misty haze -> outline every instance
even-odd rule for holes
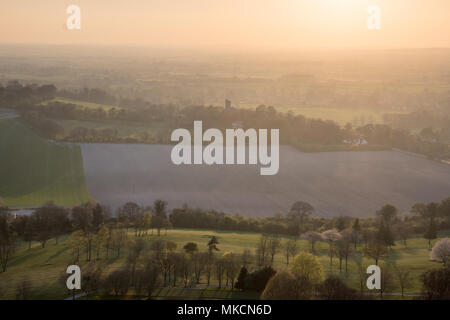
[[[0,0],[0,40],[0,300],[115,300],[146,300],[145,314],[163,314],[163,318],[218,316],[213,307],[237,305],[236,300],[251,301],[240,305],[245,312],[259,306],[273,306],[273,319],[281,309],[302,318],[304,310],[294,300],[416,300],[401,310],[422,306],[418,300],[449,300],[450,292],[450,0],[244,0],[138,0],[118,1],[96,0],[58,1]],[[210,164],[233,133],[239,133],[239,145],[247,148],[249,165],[225,156],[224,164]],[[316,308],[313,315],[326,310],[343,317],[361,316],[346,304],[336,303],[330,308]],[[202,138],[205,154],[192,152],[193,165],[178,152],[186,138],[187,151]],[[195,309],[193,300],[212,300]],[[159,300],[192,300],[168,305]],[[139,314],[135,305],[122,311]],[[266,300],[288,300],[280,306]],[[438,305],[432,305],[433,314],[439,314]],[[265,132],[271,159],[265,149]]]

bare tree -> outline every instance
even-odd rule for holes
[[[85,241],[84,237],[84,233],[80,230],[77,230],[72,233],[69,239],[69,247],[70,247],[72,252],[71,252],[73,259],[73,261],[75,264],[79,262],[81,249],[85,246],[84,241]]]
[[[253,264],[253,260],[254,258],[250,250],[245,248],[241,256],[241,260],[242,266],[244,266],[247,270]]]
[[[409,271],[404,268],[396,266],[395,268],[394,266],[394,272],[397,279],[399,285],[401,289],[401,293],[402,297],[404,296],[404,292],[405,288],[411,284],[412,277]]]
[[[196,281],[197,284],[200,283],[201,275],[204,270],[208,262],[209,257],[209,253],[207,252],[203,252],[199,253],[194,253],[192,256],[192,265],[194,274]]]
[[[121,228],[117,228],[113,230],[112,244],[114,248],[115,248],[117,253],[117,257],[120,257],[120,254],[121,250],[126,244],[128,240],[128,235],[125,229]]]
[[[208,252],[208,259],[206,262],[205,267],[205,271],[207,279],[207,284],[209,287],[210,283],[212,274],[215,267],[215,259],[216,259],[214,255]]]
[[[94,209],[94,203],[86,203],[86,204],[79,206],[74,207],[72,210],[72,217],[75,228],[80,230],[83,232],[85,240],[86,258],[87,262],[91,260],[92,244],[94,237],[93,233],[97,230],[95,230],[93,215]],[[50,208],[45,209],[47,210],[40,211],[42,218]]]
[[[268,237],[264,235],[262,235],[259,240],[258,245],[256,250],[256,254],[258,266],[265,266],[267,262],[267,258],[269,250],[268,245]]]
[[[157,266],[151,261],[149,261],[144,269],[139,270],[136,274],[136,283],[135,287],[140,289],[135,291],[145,291],[147,297],[150,298],[152,297],[153,293],[160,285],[160,274]]]
[[[350,255],[351,255],[353,251],[354,235],[354,230],[350,229],[346,229],[341,232],[342,237],[341,239],[337,241],[337,252],[339,257],[340,263],[340,272],[342,269],[342,260],[345,259],[345,271],[348,272],[348,259]]]
[[[92,245],[93,242],[95,237],[94,233],[90,232],[82,234],[84,238],[83,240],[84,248],[86,255],[86,261],[91,261]]]
[[[184,255],[182,255],[180,261],[180,269],[184,282],[184,287],[187,287],[188,285],[191,274],[192,268],[192,260]]]
[[[12,256],[15,250],[16,238],[14,233],[10,224],[10,217],[5,208],[2,213],[1,211],[3,208],[0,208],[0,264],[2,269],[2,272],[6,272],[8,263]]]
[[[106,251],[106,257],[108,260],[109,256],[109,252],[112,246],[113,240],[113,224],[108,224],[107,226],[108,232],[107,237],[104,244]]]
[[[160,269],[161,272],[163,276],[163,285],[166,286],[167,282],[168,279],[170,283],[170,272],[172,269],[173,268],[172,263],[173,262],[172,259],[171,260],[169,254],[167,251],[157,260],[156,261],[158,262]]]
[[[220,259],[216,259],[215,264],[215,269],[216,277],[218,281],[219,289],[222,287],[222,283],[225,270],[226,266],[226,263],[223,258],[218,258]]]
[[[385,264],[381,266],[380,285],[380,296],[382,300],[383,298],[383,294],[388,291],[392,289],[394,287],[395,279],[393,271],[391,265],[387,264]]]
[[[19,300],[26,300],[30,298],[30,294],[32,285],[31,280],[27,277],[25,277],[17,284],[16,289],[16,299]]]
[[[106,245],[108,241],[109,235],[109,231],[107,227],[106,226],[102,226],[98,231],[95,236],[96,248],[96,257],[98,261],[100,258],[100,253],[103,248],[107,246]]]
[[[130,241],[131,245],[130,244],[126,263],[129,267],[130,271],[130,275],[131,285],[135,285],[134,284],[135,277],[134,279],[137,264],[142,252],[145,248],[146,244],[142,239],[137,239],[133,241]]]
[[[234,284],[239,271],[240,270],[238,260],[236,256],[236,255],[231,252],[228,252],[224,254],[222,259],[225,261],[225,270],[227,281],[227,285],[229,281],[231,282],[232,290],[234,289]]]
[[[368,243],[367,247],[364,251],[364,254],[369,257],[375,260],[376,265],[378,265],[379,259],[387,255],[387,248],[385,244],[381,243],[378,241],[372,241]]]
[[[361,297],[362,297],[366,283],[367,277],[366,268],[363,264],[363,260],[361,255],[359,255],[356,259],[356,268],[358,277],[358,281],[360,288],[360,293]]]
[[[152,242],[151,243],[150,248],[152,251],[155,259],[158,260],[162,259],[162,257],[165,253],[166,249],[166,242],[163,240],[156,240]]]
[[[172,281],[174,287],[176,286],[177,280],[178,275],[183,276],[183,270],[182,272],[184,255],[183,253],[169,252],[168,255],[168,259],[170,260],[171,268],[173,276]]]
[[[376,231],[373,229],[363,229],[361,232],[362,239],[364,243],[364,249],[367,249],[369,243],[375,239],[376,237]]]
[[[411,227],[408,226],[406,222],[399,222],[395,227],[395,234],[397,237],[397,239],[402,240],[403,244],[406,249],[407,246],[407,239],[411,236],[412,232],[412,231]]]
[[[295,256],[298,251],[297,241],[296,241],[292,239],[287,239],[283,247],[286,259],[286,264],[289,265],[289,258]]]
[[[323,235],[319,233],[314,231],[309,231],[301,235],[301,238],[309,241],[311,245],[311,253],[314,254],[315,254],[315,243],[319,241],[324,240],[322,236]]]
[[[275,255],[279,252],[282,246],[281,247],[281,242],[278,236],[270,236],[268,240],[268,247],[269,253],[271,257],[271,265],[273,264]]]

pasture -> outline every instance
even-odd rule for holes
[[[57,102],[67,104],[73,104],[77,105],[81,107],[92,109],[96,109],[100,108],[106,110],[104,111],[108,111],[113,108],[119,109],[121,109],[116,106],[112,106],[108,105],[95,103],[91,102],[78,100],[62,97],[55,97],[54,99],[43,102],[41,105],[46,105],[53,102]]]
[[[14,298],[16,286],[24,280],[28,279],[31,292],[31,298],[38,299],[61,299],[69,295],[61,279],[67,265],[71,260],[72,254],[69,245],[68,234],[56,243],[51,239],[43,250],[38,242],[33,244],[30,250],[27,243],[19,242],[17,250],[9,265],[7,272],[0,274],[0,299],[7,299]],[[200,251],[206,251],[209,236],[214,235],[218,237],[220,251],[215,254],[220,256],[225,252],[242,253],[244,249],[249,249],[254,254],[260,234],[255,233],[193,229],[174,229],[167,231],[167,236],[163,230],[160,237],[150,234],[144,237],[147,246],[143,254],[144,258],[150,254],[149,243],[157,239],[174,241],[177,245],[177,251],[181,251],[184,244],[188,242],[197,242]],[[399,242],[393,247],[389,256],[382,261],[406,268],[411,272],[413,281],[406,289],[405,294],[420,294],[421,287],[420,276],[423,272],[435,268],[439,268],[441,264],[429,260],[428,242],[419,235],[408,240],[406,248]],[[183,299],[194,298],[199,299],[258,298],[256,293],[243,293],[229,289],[205,288],[206,280],[203,278],[197,289],[183,289],[180,278],[180,284],[176,287],[162,288],[156,292],[157,298],[166,298]],[[320,241],[316,246],[316,253],[324,268],[326,274],[337,273],[348,285],[359,290],[358,277],[354,258],[360,254],[363,244],[358,245],[356,254],[350,258],[348,274],[343,269],[340,273],[338,260],[335,256],[331,267],[328,252],[328,244]],[[123,250],[119,258],[112,252],[107,260],[103,251],[99,262],[105,264],[105,274],[122,266],[126,262],[127,251]],[[280,270],[288,267],[284,256],[282,251],[275,256],[274,263],[275,269]],[[297,240],[299,248],[306,251],[310,250],[310,244],[304,240]],[[364,266],[375,264],[373,260],[363,258]],[[134,231],[129,229],[129,239],[134,239]],[[390,292],[399,292],[400,288],[396,285]],[[210,286],[216,286],[217,282],[214,278]],[[81,268],[86,263],[82,257]],[[281,241],[286,241],[287,237],[282,236]],[[441,234],[441,237],[449,235]]]
[[[283,112],[291,112],[296,115],[302,115],[308,118],[327,120],[332,120],[342,126],[350,123],[356,126],[364,125],[369,123],[376,124],[384,123],[382,117],[383,113],[369,109],[365,109],[353,110],[344,108],[318,107],[287,107],[277,107],[276,110]]]
[[[71,206],[85,202],[90,199],[86,186],[81,151],[78,145],[61,144],[45,140],[36,135],[28,126],[19,120],[9,119],[0,119],[0,196],[8,207],[37,207],[51,200],[57,205]]]
[[[154,137],[170,137],[170,131],[166,123],[162,122],[154,121],[147,123],[140,123],[115,120],[94,120],[90,121],[86,120],[67,120],[59,119],[55,121],[64,129],[64,133],[58,138],[63,138],[69,135],[72,130],[78,127],[83,127],[89,129],[95,129],[99,130],[106,129],[112,129],[117,130],[117,137],[121,138],[130,137],[137,137],[143,133],[147,133]]]

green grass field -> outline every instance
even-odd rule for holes
[[[78,127],[83,127],[89,129],[97,129],[99,130],[113,128],[117,131],[118,137],[123,138],[127,137],[134,138],[138,138],[139,134],[146,132],[154,137],[163,136],[170,136],[171,129],[165,122],[157,121],[138,122],[132,121],[113,120],[109,119],[105,120],[81,120],[51,119],[57,122],[65,131],[56,137],[57,140],[63,139],[70,134],[71,130]],[[121,109],[120,107],[95,103],[60,97],[55,98],[41,103],[41,105],[46,105],[53,102],[57,102],[69,104],[74,104],[84,108],[95,109],[101,108],[108,112],[111,108]]]
[[[113,108],[120,109],[119,107],[96,103],[84,101],[61,97],[55,97],[54,99],[46,101],[41,103],[41,105],[46,105],[53,102],[56,102],[68,104],[74,104],[83,107],[91,109],[96,109],[101,108],[105,110],[106,111],[108,111]]]
[[[81,150],[79,146],[55,143],[41,138],[34,133],[27,125],[18,120],[2,119],[0,125],[0,196],[8,207],[33,207],[41,205],[51,200],[60,205],[71,206],[85,202],[90,199],[85,181]]]
[[[383,124],[383,115],[388,111],[382,110],[376,110],[367,108],[355,109],[340,107],[339,106],[335,107],[303,106],[278,105],[274,108],[280,112],[286,113],[290,112],[296,115],[302,115],[308,118],[334,121],[341,126],[345,126],[348,123],[358,126],[364,125],[369,123],[378,124]],[[255,109],[256,105],[244,104],[240,104],[238,107],[246,109]]]
[[[283,112],[290,111],[297,115],[298,114],[302,115],[308,118],[320,119],[325,120],[332,120],[342,126],[348,123],[359,125],[367,123],[383,123],[382,112],[377,112],[370,110],[353,110],[342,108],[311,107],[280,107],[276,109]]]
[[[27,277],[31,282],[31,297],[35,299],[61,299],[67,296],[67,291],[59,280],[71,258],[71,250],[68,245],[68,236],[64,236],[57,245],[54,240],[50,240],[43,250],[38,243],[33,243],[32,248],[28,249],[27,243],[19,242],[17,251],[10,263],[6,273],[0,273],[0,292],[4,292],[0,298],[14,298],[17,284]],[[170,240],[177,243],[177,250],[182,250],[183,245],[187,242],[197,242],[201,251],[207,251],[206,243],[211,235],[217,236],[220,242],[218,255],[228,251],[239,253],[248,248],[254,253],[260,234],[243,232],[232,232],[192,229],[174,229],[167,232],[162,232],[161,236],[149,235],[144,238],[150,242],[156,239]],[[413,278],[411,285],[407,287],[405,292],[411,294],[419,294],[421,289],[420,275],[427,270],[440,267],[440,264],[429,260],[428,242],[421,238],[413,238],[408,241],[406,248],[400,243],[393,247],[389,257],[382,261],[393,263],[408,268]],[[228,289],[202,288],[184,289],[180,283],[180,288],[162,288],[156,292],[157,299],[232,299],[258,298],[258,294],[251,292],[241,292]],[[328,253],[328,245],[322,241],[316,245],[317,254],[326,274],[334,273],[340,275],[345,282],[356,289],[358,288],[358,278],[355,271],[356,265],[353,259],[349,260],[349,273],[339,272],[339,266],[338,259],[333,259],[333,265],[331,269]],[[123,251],[118,259],[113,252],[108,260],[103,257],[100,261],[106,264],[106,273],[119,267],[125,263],[127,252]],[[284,255],[280,253],[275,256],[275,268],[279,270],[287,268]],[[302,250],[309,250],[309,243],[299,239],[298,244]],[[375,264],[372,260],[364,259],[364,265]],[[398,286],[394,288],[389,292],[401,292]],[[131,229],[129,233],[130,239],[134,238],[134,233]],[[206,286],[204,278],[199,286]],[[361,252],[361,244],[356,251]],[[216,285],[215,279],[210,285]],[[147,248],[144,255],[149,253]],[[283,236],[282,241],[288,238]],[[400,299],[396,296],[391,298]],[[102,298],[96,296],[92,298]]]
[[[111,128],[117,130],[118,137],[122,138],[127,137],[137,137],[139,133],[146,132],[154,137],[163,136],[170,136],[170,129],[165,122],[153,121],[146,123],[141,123],[112,120],[96,120],[92,121],[82,120],[65,120],[59,119],[55,121],[64,128],[64,133],[57,137],[58,140],[70,134],[70,131],[78,127],[83,127],[89,129],[97,129],[99,130]]]

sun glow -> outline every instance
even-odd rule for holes
[[[358,17],[358,13],[359,11],[359,15],[364,14],[366,7],[374,1],[362,0],[314,0],[314,5],[318,9],[322,11],[326,15],[335,15],[333,16],[339,15],[343,18],[349,19],[353,19]],[[357,15],[353,15],[356,13]]]
[[[5,43],[16,42],[24,43],[33,42],[68,44],[95,44],[213,46],[239,47],[243,46],[272,48],[348,46],[355,47],[375,46],[380,47],[446,47],[450,45],[450,25],[448,21],[448,13],[450,9],[450,1],[446,0],[289,0],[230,0],[226,1],[182,0],[161,1],[129,0],[126,7],[119,2],[104,0],[91,1],[81,0],[77,2],[81,10],[83,28],[77,32],[69,32],[65,26],[67,17],[66,10],[68,3],[54,0],[42,0],[31,10],[27,0],[0,1],[0,12],[9,12],[4,19],[0,19],[0,41]],[[381,10],[381,30],[369,31],[366,22],[368,18],[367,8],[371,5],[378,5]]]

